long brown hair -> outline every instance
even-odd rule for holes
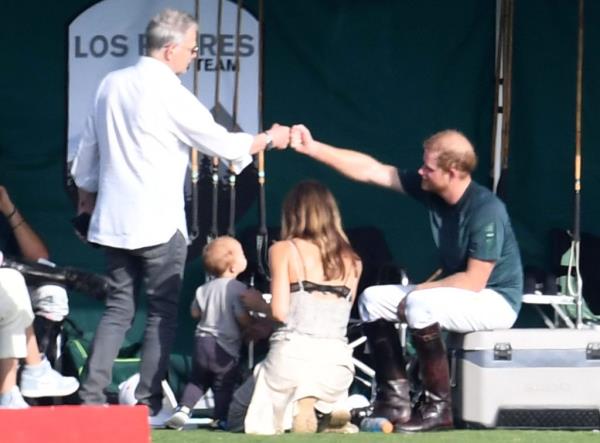
[[[335,199],[327,187],[315,180],[307,180],[299,183],[289,192],[283,203],[281,226],[281,238],[285,240],[296,238],[304,239],[316,244],[320,252],[324,273],[327,280],[345,277],[347,272],[343,257],[350,257],[354,264],[360,260],[352,248],[342,226],[339,210]]]

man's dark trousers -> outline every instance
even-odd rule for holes
[[[139,403],[149,406],[151,414],[156,414],[160,410],[162,397],[161,382],[167,372],[170,352],[176,333],[178,304],[187,252],[187,244],[182,234],[178,230],[167,243],[133,250],[113,248],[106,248],[108,275],[112,286],[112,290],[106,301],[106,307],[97,329],[86,366],[87,373],[80,390],[80,398],[84,404],[103,404],[107,401],[103,390],[111,383],[113,362],[117,357],[126,333],[130,328],[134,319],[138,298],[137,294],[143,284],[147,297],[147,317],[141,354],[140,379],[135,395]]]

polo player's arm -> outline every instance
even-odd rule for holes
[[[417,290],[441,287],[451,287],[464,289],[476,292],[479,292],[485,288],[495,264],[495,261],[486,261],[472,258],[468,258],[467,267],[465,271],[452,274],[439,280],[421,283],[416,288]]]
[[[295,150],[331,167],[345,176],[356,181],[372,184],[404,193],[398,170],[395,166],[382,163],[370,155],[354,150],[336,147],[314,140],[308,129],[302,125],[296,125],[292,128],[291,145]]]

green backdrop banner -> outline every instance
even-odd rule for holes
[[[516,226],[525,264],[548,265],[550,244],[548,236],[552,228],[569,229],[573,227],[575,131],[577,50],[578,1],[562,2],[542,0],[515,2],[513,117],[507,204]],[[597,203],[600,197],[600,152],[597,148],[600,138],[600,129],[597,123],[600,98],[597,79],[600,73],[600,4],[595,1],[585,1],[583,78],[582,155],[581,230],[600,235],[600,216]]]
[[[399,167],[419,167],[424,138],[444,128],[460,128],[474,143],[481,158],[476,177],[481,183],[489,184],[494,68],[495,4],[493,0],[420,1],[378,0],[265,0],[264,127],[276,122],[286,124],[305,123],[317,138],[332,144],[362,150]],[[5,60],[0,91],[2,98],[0,140],[0,183],[5,184],[26,216],[46,240],[57,263],[99,271],[103,269],[101,252],[83,245],[73,234],[69,220],[75,214],[72,202],[65,190],[63,164],[66,143],[67,29],[70,20],[96,1],[40,2],[27,3],[10,0],[4,5],[5,27],[1,44]],[[569,227],[572,219],[572,163],[574,136],[576,26],[576,2],[532,0],[516,3],[515,26],[513,122],[507,204],[515,225],[526,262],[545,262],[547,231],[553,227]],[[278,226],[281,199],[294,183],[307,177],[318,178],[330,186],[339,201],[346,227],[372,226],[380,230],[395,260],[405,266],[416,281],[429,275],[438,265],[424,210],[417,204],[392,193],[348,181],[323,166],[290,151],[267,155],[268,224]],[[598,156],[592,148],[600,137],[594,123],[598,101],[597,81],[600,4],[587,1],[585,58],[582,228],[598,232]],[[101,306],[83,297],[71,297],[73,313],[88,329],[94,329]],[[188,320],[188,306],[196,286],[204,280],[198,259],[189,264],[181,305],[181,319]],[[189,321],[182,321],[179,347],[187,350],[193,334]],[[239,229],[257,224],[257,211],[251,210],[239,221]],[[257,14],[257,0],[247,2],[248,9]],[[143,320],[138,319],[132,335],[138,334]]]

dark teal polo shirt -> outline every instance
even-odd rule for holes
[[[465,271],[468,259],[472,258],[485,261],[495,261],[495,265],[489,278],[486,287],[494,290],[503,295],[515,311],[519,311],[521,305],[523,285],[523,273],[518,245],[505,206],[500,199],[488,189],[472,181],[459,201],[455,205],[450,205],[437,195],[421,189],[421,177],[417,171],[401,171],[400,176],[403,188],[407,194],[424,204],[429,210],[430,223],[434,241],[439,251],[443,276]]]

